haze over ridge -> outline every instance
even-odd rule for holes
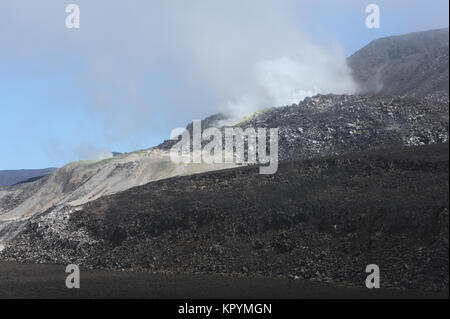
[[[344,57],[370,38],[383,34],[393,34],[409,26],[429,28],[444,21],[440,17],[429,21],[416,19],[416,15],[432,8],[423,8],[417,2],[408,2],[410,17],[403,17],[401,7],[406,1],[393,4],[381,1],[383,24],[380,30],[367,30],[364,25],[365,13],[363,4],[354,5],[351,11],[342,10],[351,0],[337,6],[333,1],[322,1],[318,4],[292,1],[247,1],[243,3],[232,1],[217,3],[197,1],[187,4],[171,1],[136,2],[134,6],[102,1],[75,1],[81,6],[81,29],[73,32],[64,27],[64,3],[52,0],[33,2],[18,0],[3,1],[0,13],[0,36],[3,42],[0,65],[3,85],[1,107],[9,121],[1,128],[4,135],[12,131],[24,131],[15,137],[14,145],[7,139],[1,141],[0,148],[15,150],[2,159],[0,167],[4,169],[58,166],[79,159],[94,158],[105,150],[131,151],[155,145],[168,137],[171,129],[227,108],[243,113],[251,112],[256,108],[281,106],[315,93],[349,93],[352,87]],[[391,20],[394,16],[404,22],[401,28]],[[331,20],[325,13],[338,12]],[[345,49],[333,43],[343,42]],[[11,38],[11,29],[17,36]]]

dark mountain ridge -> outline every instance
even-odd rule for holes
[[[404,35],[387,37],[375,40],[355,53],[348,59],[348,63],[352,70],[355,79],[359,85],[362,93],[373,93],[389,95],[400,95],[423,96],[434,93],[449,94],[449,28],[441,29],[422,32],[417,32]]]
[[[35,178],[44,176],[49,174],[53,172],[57,168],[48,168],[44,169],[34,169],[12,170],[8,170],[0,171],[0,186],[9,186]]]
[[[348,62],[360,87],[361,95],[319,95],[312,97],[291,106],[272,108],[259,113],[233,126],[243,128],[279,128],[280,159],[311,158],[317,156],[334,155],[391,145],[402,145],[413,146],[447,142],[449,130],[449,29],[441,29],[384,38],[373,41],[350,57]],[[222,126],[227,117],[223,114],[216,114],[203,119],[202,129],[214,126]],[[174,145],[175,141],[165,141],[156,148],[167,150]],[[187,126],[187,130],[192,134],[192,123]]]

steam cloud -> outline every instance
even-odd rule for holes
[[[137,139],[143,130],[170,130],[181,123],[219,111],[225,111],[239,117],[263,108],[296,103],[305,97],[320,93],[353,93],[355,87],[342,50],[338,48],[325,48],[317,45],[297,28],[292,0],[277,1],[263,0],[229,0],[223,1],[195,0],[190,1],[168,0],[140,1],[76,0],[81,10],[81,29],[71,32],[64,27],[66,1],[54,0],[29,1],[25,0],[3,0],[0,15],[0,36],[2,40],[2,55],[31,59],[45,57],[51,60],[53,55],[69,52],[77,57],[76,70],[97,111],[103,114],[109,130],[106,134],[113,138]]]
[[[107,148],[97,148],[87,144],[80,144],[76,150],[76,152],[79,158],[83,160],[91,160],[98,161],[106,159],[113,157],[113,155],[111,151]]]
[[[99,161],[113,157],[113,154],[110,149],[105,147],[103,148],[94,146],[87,143],[81,143],[75,147],[70,147],[69,150],[65,149],[62,144],[55,139],[51,137],[44,146],[44,150],[47,154],[50,159],[55,162],[61,161],[65,163],[75,160],[88,160]]]

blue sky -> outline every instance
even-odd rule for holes
[[[36,0],[32,2],[21,0],[5,0],[0,3],[0,110],[1,114],[0,137],[0,169],[59,167],[71,161],[87,158],[104,148],[114,151],[130,151],[154,146],[168,137],[173,128],[183,126],[189,121],[204,117],[221,109],[222,105],[258,85],[245,77],[252,63],[252,56],[257,52],[258,59],[276,59],[284,54],[283,50],[286,43],[286,56],[299,48],[318,50],[315,46],[330,49],[339,47],[343,56],[348,56],[372,40],[383,36],[448,27],[448,0],[420,1],[364,1],[350,0],[328,1],[279,1],[280,6],[268,1],[248,1],[248,5],[242,5],[243,1],[230,1],[218,6],[202,5],[200,1],[193,1],[181,8],[178,1],[136,1],[85,1]],[[79,4],[81,11],[81,29],[69,30],[64,27],[65,16],[64,7],[71,2]],[[370,3],[377,3],[381,10],[381,29],[369,29],[365,27],[365,6]],[[238,37],[245,27],[244,37]],[[207,24],[215,24],[210,30]]]

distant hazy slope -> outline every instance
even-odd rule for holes
[[[69,204],[75,206],[80,205],[103,196],[112,194],[153,181],[179,175],[187,175],[212,170],[233,167],[235,164],[174,164],[170,159],[169,153],[150,150],[144,150],[125,154],[101,161],[86,161],[71,163],[55,171],[46,177],[33,182],[0,188],[0,244],[2,240],[2,222],[7,222],[24,219],[46,210],[55,205]]]
[[[449,93],[449,28],[383,38],[378,39],[361,49],[349,58],[349,65],[353,69],[355,78],[359,83],[363,92],[367,92],[398,95],[408,94],[421,96],[433,93]]]
[[[0,186],[9,186],[35,177],[44,176],[49,174],[55,170],[55,168],[45,168],[47,169],[19,170],[8,170],[0,171]]]

